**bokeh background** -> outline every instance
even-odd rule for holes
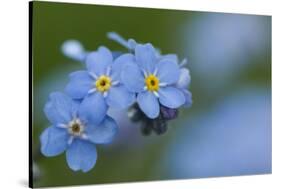
[[[271,16],[231,14],[203,12],[152,9],[42,2],[33,2],[33,92],[33,137],[34,187],[109,183],[177,179],[246,175],[271,173],[272,156],[271,139],[272,126],[271,103]],[[64,154],[50,158],[45,157],[40,154],[39,135],[49,124],[43,112],[43,108],[50,92],[63,90],[68,81],[68,73],[83,68],[83,65],[67,58],[61,52],[61,46],[64,41],[70,39],[77,39],[84,45],[87,50],[95,50],[101,45],[105,45],[112,50],[127,51],[122,47],[106,38],[106,33],[110,31],[117,32],[126,38],[133,38],[140,42],[150,42],[164,53],[177,53],[181,59],[187,57],[192,80],[190,87],[193,97],[193,106],[188,109],[181,108],[178,119],[169,122],[168,132],[160,136],[155,135],[143,136],[138,125],[130,122],[127,117],[126,112],[110,111],[111,115],[118,121],[120,128],[119,134],[112,144],[98,146],[98,160],[94,169],[87,173],[71,171],[67,165]]]

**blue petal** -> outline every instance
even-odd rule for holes
[[[107,67],[111,65],[113,61],[112,53],[105,47],[99,47],[98,51],[90,53],[87,57],[86,60],[86,65],[88,70],[92,73],[94,73],[99,76],[105,74],[107,69]]]
[[[135,100],[135,93],[129,92],[124,85],[117,85],[119,86],[114,86],[110,88],[108,95],[106,99],[108,105],[113,108],[120,109],[124,109],[131,105]]]
[[[180,70],[180,74],[179,79],[176,85],[178,88],[182,88],[183,89],[188,87],[190,83],[191,79],[189,71],[187,68],[181,68]]]
[[[66,130],[66,129],[59,128],[54,126],[51,126],[44,130],[42,134],[40,135],[41,149],[41,153],[46,156],[55,156],[61,154],[66,149],[69,136]]]
[[[91,122],[89,123],[99,124],[104,118],[106,114],[106,112],[108,108],[106,104],[105,100],[103,96],[100,92],[94,92],[94,93],[86,97],[83,100],[80,106],[78,112],[80,120],[81,119],[85,122]]]
[[[112,73],[111,78],[112,76],[113,80],[120,80],[121,71],[125,68],[125,66],[129,64],[129,65],[132,64],[136,64],[135,61],[135,59],[133,55],[128,53],[126,54],[124,54],[120,56],[116,59],[112,65]]]
[[[157,117],[158,117],[159,113],[159,103],[156,96],[151,92],[146,91],[146,92],[139,93],[137,97],[137,101],[140,108],[149,118],[153,119]]]
[[[187,90],[183,90],[184,96],[185,96],[185,100],[184,107],[188,108],[191,107],[192,103],[192,96],[191,92],[190,92]]]
[[[132,92],[140,92],[144,90],[144,77],[139,67],[135,64],[129,64],[131,65],[126,65],[121,73],[121,80],[123,84],[124,84],[127,89],[128,90]]]
[[[165,54],[167,55],[162,55],[160,58],[160,60],[170,60],[177,63],[178,62],[178,58],[176,54]]]
[[[87,128],[87,135],[90,141],[97,144],[104,144],[109,143],[112,141],[118,130],[117,124],[116,123],[111,117],[107,116],[106,116],[104,120],[102,121],[100,125],[88,125]]]
[[[136,60],[140,67],[146,71],[150,73],[153,73],[157,59],[157,55],[156,57],[157,52],[156,51],[152,45],[148,43],[149,44],[142,45],[140,44],[136,45],[135,52]]]
[[[74,99],[81,99],[85,97],[88,93],[88,92],[93,86],[94,81],[87,71],[78,71],[74,72],[69,75],[70,79],[70,81],[67,85],[65,90],[68,95]]]
[[[113,51],[112,54],[114,60],[121,56],[123,53],[122,51]]]
[[[50,94],[49,99],[44,108],[44,111],[49,121],[54,125],[62,124],[66,124],[70,122],[75,114],[76,114],[78,106],[78,104],[71,99],[71,98],[64,94],[59,92],[55,92]]]
[[[174,87],[164,87],[159,89],[159,99],[161,104],[169,108],[177,108],[184,104],[185,102],[185,97],[182,91]]]
[[[87,172],[93,168],[96,162],[97,158],[97,154],[95,145],[87,141],[85,141],[78,139],[74,139],[74,140],[69,148],[67,149],[66,154],[66,158],[68,165],[71,169],[75,171],[82,170],[83,172]]]
[[[169,59],[164,59],[160,61],[159,61],[156,66],[157,72],[157,76],[159,77],[160,83],[172,84],[177,82],[179,78],[180,71],[179,67],[177,63]]]

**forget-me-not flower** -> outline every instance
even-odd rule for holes
[[[182,91],[175,86],[179,79],[180,74],[180,70],[179,66],[176,61],[170,58],[158,58],[156,51],[151,44],[137,44],[135,48],[135,62],[137,63],[126,64],[121,74],[122,81],[129,91],[137,93],[137,101],[140,108],[149,118],[156,118],[159,114],[160,104],[166,107],[171,108],[177,108],[185,103],[185,97]]]
[[[97,154],[95,144],[102,144],[111,142],[118,130],[117,125],[111,117],[107,116],[98,125],[93,122],[93,114],[92,109],[96,108],[72,100],[71,98],[64,94],[59,92],[51,93],[48,101],[45,106],[44,111],[48,119],[52,125],[43,131],[40,137],[42,154],[49,157],[58,155],[66,151],[66,159],[69,167],[75,171],[81,170],[86,172],[93,168],[97,159]]]
[[[186,99],[184,105],[186,107],[190,107],[192,103],[192,95],[190,91],[188,89],[190,82],[191,78],[190,77],[189,70],[183,66],[187,63],[187,59],[183,59],[180,64],[180,76],[178,81],[176,85],[184,94]],[[141,43],[137,43],[134,39],[129,39],[127,40],[125,39],[117,33],[115,32],[108,32],[107,35],[108,38],[118,43],[126,48],[130,51],[135,51],[136,46]],[[159,49],[158,48],[155,52],[155,56],[159,59],[163,59],[163,58],[167,59],[171,59],[173,61],[178,62],[178,58],[176,54],[167,54],[163,55],[161,54]]]
[[[66,93],[74,99],[83,99],[82,104],[87,104],[88,106],[92,106],[92,110],[90,110],[95,116],[96,122],[100,122],[105,115],[108,108],[109,107],[120,109],[126,108],[132,104],[135,100],[135,93],[128,91],[126,87],[121,83],[120,79],[120,75],[121,71],[126,64],[131,62],[135,57],[131,54],[124,54],[120,56],[114,60],[111,52],[105,47],[101,47],[96,51],[88,54],[86,58],[86,64],[87,70],[79,71],[74,72],[70,74],[70,81],[66,87]]]

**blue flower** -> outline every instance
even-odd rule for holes
[[[180,76],[178,81],[176,85],[176,87],[180,89],[183,93],[185,97],[185,101],[184,106],[186,107],[190,107],[192,103],[192,96],[191,92],[186,89],[189,87],[190,81],[190,77],[189,70],[183,66],[187,63],[187,60],[185,58],[180,64],[181,69],[180,70]],[[126,48],[130,51],[135,51],[136,46],[139,45],[141,44],[139,43],[138,43],[133,39],[129,39],[127,40],[125,39],[117,33],[115,32],[108,32],[107,35],[108,38],[118,43]],[[161,55],[161,53],[159,49],[158,49],[156,50],[155,51],[155,55],[158,60],[159,58],[158,62],[161,59],[171,59],[171,61],[176,62],[178,62],[178,58],[176,54],[169,54]]]
[[[85,58],[88,52],[86,51],[85,50],[83,46],[79,41],[75,40],[66,40],[62,45],[61,50],[64,55],[70,58],[80,62],[84,61]]]
[[[144,44],[146,45],[137,44],[135,48],[135,63],[131,62],[131,64],[126,64],[123,69],[121,76],[122,81],[129,91],[137,93],[137,102],[141,110],[150,118],[156,118],[159,114],[160,104],[166,107],[171,108],[177,108],[185,103],[185,97],[182,91],[175,86],[179,79],[180,71],[179,67],[176,61],[170,58],[161,58],[157,57],[157,52],[151,44]]]
[[[131,54],[124,54],[113,60],[112,54],[106,47],[101,47],[96,51],[88,54],[86,58],[86,64],[87,70],[79,71],[74,72],[70,74],[70,81],[66,87],[65,91],[68,95],[74,99],[83,99],[82,104],[86,104],[90,107],[91,105],[92,109],[91,112],[96,115],[95,120],[97,123],[101,121],[105,115],[108,107],[119,109],[124,109],[131,105],[135,100],[135,94],[127,90],[125,86],[120,82],[120,75],[121,71],[126,64],[131,62],[135,57]]]
[[[91,107],[72,100],[71,98],[64,94],[59,92],[56,92],[51,94],[48,101],[45,106],[44,111],[48,119],[52,125],[43,131],[40,137],[42,154],[49,157],[58,155],[66,151],[66,159],[69,167],[75,171],[81,170],[84,172],[91,170],[95,165],[97,158],[97,154],[95,144],[99,144],[110,143],[117,132],[118,128],[114,120],[110,116],[105,116],[105,119],[98,125],[93,122],[92,114],[91,111],[96,107]]]

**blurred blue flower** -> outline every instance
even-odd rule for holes
[[[84,48],[82,44],[79,41],[75,40],[68,40],[64,42],[61,48],[62,53],[66,56],[77,61],[83,62],[88,53]]]
[[[176,61],[171,58],[159,58],[155,49],[151,44],[137,44],[135,48],[135,60],[131,60],[137,63],[132,62],[123,67],[123,71],[121,73],[121,79],[122,81],[129,91],[137,93],[137,101],[140,108],[149,118],[156,118],[159,114],[160,107],[159,103],[164,106],[170,108],[177,108],[185,103],[185,97],[182,91],[175,86],[179,79],[180,71],[179,67]]]
[[[126,108],[132,104],[135,100],[135,95],[133,92],[129,92],[125,87],[120,81],[120,73],[124,65],[131,62],[134,58],[132,54],[123,54],[113,61],[112,53],[105,47],[101,47],[96,51],[88,54],[86,58],[86,64],[87,70],[83,70],[74,72],[70,74],[70,81],[66,87],[65,91],[68,95],[74,99],[83,99],[83,103],[96,108],[92,108],[91,112],[96,115],[97,122],[101,121],[105,115],[108,108],[109,107],[120,109]]]
[[[61,47],[61,50],[64,55],[69,58],[79,62],[83,64],[85,63],[85,59],[89,53],[90,51],[85,50],[83,46],[78,40],[71,39],[69,40],[64,41]],[[112,54],[114,59],[118,57],[123,54],[119,51],[113,51]]]
[[[94,123],[95,117],[92,111],[95,107],[89,105],[84,103],[80,104],[73,100],[65,94],[59,92],[51,93],[48,101],[45,106],[44,111],[48,119],[52,125],[43,131],[40,137],[42,154],[49,157],[58,155],[66,151],[66,159],[69,167],[75,171],[81,170],[84,172],[91,170],[95,165],[97,158],[97,154],[95,144],[99,144],[110,143],[117,132],[118,128],[114,120],[108,116],[99,124]]]
[[[192,115],[181,124],[175,132],[174,138],[163,154],[162,153],[163,161],[158,165],[162,172],[167,173],[169,178],[193,178],[221,176],[229,176],[251,174],[263,174],[271,172],[272,155],[271,144],[272,121],[271,114],[271,92],[266,88],[250,88],[236,91],[232,94],[220,99],[214,107],[207,109],[205,113],[197,114],[193,118]]]
[[[179,38],[183,35],[187,36],[179,40],[184,40],[184,47],[185,51],[192,49],[192,53],[188,57],[197,64],[192,64],[192,72],[195,75],[205,76],[203,77],[198,77],[198,82],[200,82],[203,89],[205,89],[204,93],[217,96],[225,86],[229,85],[229,82],[233,82],[240,78],[240,74],[246,70],[251,69],[257,65],[254,64],[259,64],[259,61],[251,61],[254,59],[260,59],[268,49],[271,49],[271,17],[261,17],[245,15],[223,14],[206,13],[187,23],[185,28]],[[209,84],[206,80],[212,80],[212,85]],[[204,52],[204,56],[202,56],[202,52]]]

